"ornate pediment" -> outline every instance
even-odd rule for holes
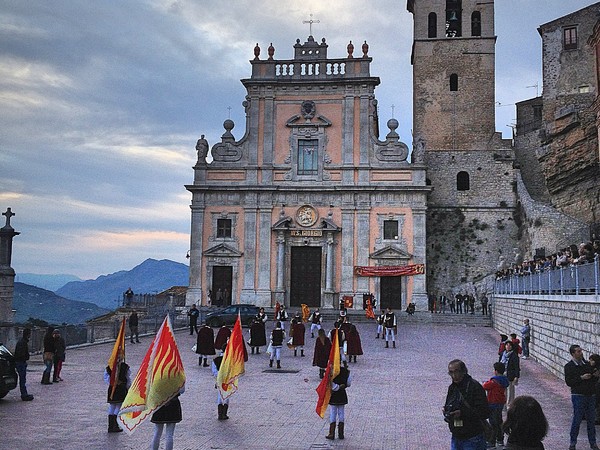
[[[382,259],[407,260],[411,259],[412,255],[394,246],[389,245],[370,254],[370,259]]]
[[[273,232],[274,231],[285,231],[290,229],[291,228],[295,228],[295,224],[294,226],[292,217],[286,216],[277,221],[272,227]]]
[[[334,231],[338,232],[342,229],[330,219],[328,218],[323,218],[321,221],[321,228],[325,231]]]
[[[315,117],[314,119],[306,118],[301,114],[298,114],[293,116],[286,122],[286,126],[293,128],[306,127],[313,127],[317,128],[322,127],[328,127],[332,125],[331,121],[325,117],[321,115]]]
[[[233,258],[239,258],[244,254],[234,248],[222,243],[210,248],[206,250],[203,254],[203,256]]]

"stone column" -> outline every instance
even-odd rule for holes
[[[333,276],[334,272],[333,261],[334,261],[333,254],[333,245],[334,241],[332,233],[328,233],[327,238],[327,245],[326,268],[326,285],[325,290],[330,293],[333,292]]]
[[[239,302],[254,304],[256,303],[256,287],[255,283],[256,267],[256,259],[257,247],[263,243],[257,242],[257,211],[256,207],[244,207],[244,244],[243,273],[243,286]]]
[[[413,237],[414,241],[413,264],[425,264],[426,248],[426,211],[423,209],[413,209]],[[412,301],[415,305],[418,311],[427,311],[428,304],[426,288],[426,274],[421,275],[412,276],[413,286]]]
[[[0,229],[0,323],[14,323],[13,304],[15,270],[11,267],[12,249],[12,243],[14,236],[21,234],[14,230],[10,224],[11,217],[15,215],[11,210],[11,208],[7,208],[6,212],[2,213],[6,218],[6,225]]]
[[[193,304],[202,305],[206,305],[206,299],[203,299],[202,292],[202,269],[203,237],[204,207],[192,204],[190,247],[189,287],[186,296],[186,306],[190,306]]]

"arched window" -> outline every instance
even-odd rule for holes
[[[432,12],[428,14],[428,38],[436,38],[437,36],[437,17],[436,13]]]
[[[462,0],[446,0],[446,37],[462,37]]]
[[[458,91],[458,75],[454,73],[450,75],[449,84],[450,82],[450,91]]]
[[[468,172],[464,171],[462,171],[457,174],[457,190],[460,191],[465,191],[470,190],[470,178]]]
[[[471,16],[471,35],[474,36],[481,36],[481,13],[478,11],[474,11]]]

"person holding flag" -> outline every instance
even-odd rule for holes
[[[166,444],[166,449],[173,449],[172,433],[177,422],[181,420],[177,413],[179,400],[175,398],[183,391],[186,378],[181,357],[174,336],[169,316],[167,315],[152,342],[144,358],[133,382],[121,407],[118,418],[127,433],[131,434],[142,422],[150,416],[155,424],[155,432],[153,442],[153,448],[157,448],[163,429],[163,424],[167,423]]]
[[[131,372],[129,367],[125,362],[125,318],[123,318],[120,330],[104,373],[104,380],[108,387],[107,401],[109,405],[108,408],[108,433],[124,431],[119,426],[117,422],[117,416],[121,406],[128,392],[131,382]]]
[[[335,434],[336,422],[339,422],[338,427],[338,435],[339,439],[344,439],[345,411],[345,406],[348,402],[346,390],[351,384],[351,380],[350,371],[345,367],[341,367],[340,362],[340,349],[338,341],[338,333],[332,333],[331,352],[330,350],[328,365],[324,376],[316,390],[318,395],[318,399],[316,409],[317,414],[323,419],[328,405],[330,406],[330,422],[329,433],[325,438],[331,440],[335,439]]]
[[[240,317],[238,312],[238,317],[236,321],[230,338],[226,345],[223,346],[223,355],[214,359],[212,366],[213,373],[216,377],[216,382],[215,386],[218,390],[218,420],[225,420],[229,418],[227,414],[229,403],[229,397],[238,391],[238,383],[239,377],[245,373],[245,362],[247,359],[247,354],[244,343]]]

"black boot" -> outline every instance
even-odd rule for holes
[[[281,368],[280,360],[277,360],[277,368]]]
[[[376,336],[376,339],[379,339],[380,337],[379,332]]]
[[[358,362],[357,361],[357,355],[354,355],[354,363]]]
[[[229,419],[229,418],[227,414],[228,408],[228,404],[224,404],[223,407],[223,419],[225,420]]]
[[[297,355],[297,349],[294,349],[294,357],[298,356]]]
[[[344,422],[340,422],[338,425],[338,438],[340,439],[344,439]]]
[[[109,415],[108,418],[109,423],[108,430],[109,433],[116,432],[121,432],[124,430],[119,427],[119,426],[117,422],[117,416],[115,415]]]
[[[269,367],[273,367],[273,360],[271,359],[270,358]]]
[[[395,341],[392,341],[393,347],[394,348],[396,348]]]
[[[202,366],[202,359],[204,358],[200,357],[199,358],[199,364],[198,362],[199,366]]]
[[[223,409],[224,405],[222,404],[218,404],[218,420],[224,420],[223,413]]]
[[[259,347],[256,347],[256,354],[260,354],[260,352]]]
[[[305,350],[301,349],[301,357],[302,357],[306,356],[304,355],[304,351]]]
[[[251,347],[251,354],[255,354],[255,347]]]
[[[323,379],[324,378],[325,370],[326,369],[320,368],[319,371],[319,375],[320,379]]]
[[[386,345],[385,348],[389,348],[389,343],[390,342],[386,341]]]
[[[207,358],[204,358],[203,368],[204,367],[208,367]]]
[[[42,376],[41,384],[45,385],[49,385],[53,383],[50,382],[50,373],[48,372],[43,372],[43,378]]]
[[[335,438],[335,432],[336,424],[337,423],[334,422],[330,423],[329,432],[329,433],[330,434],[326,435],[326,439],[334,440]]]

